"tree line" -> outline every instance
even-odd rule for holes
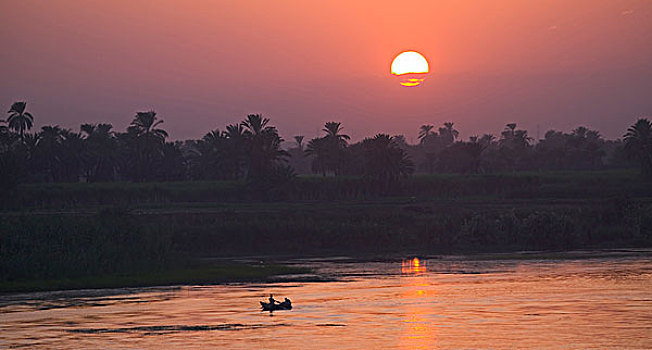
[[[466,174],[542,170],[590,170],[639,166],[644,176],[652,178],[652,125],[648,119],[640,119],[626,131],[622,140],[605,140],[597,131],[579,127],[568,133],[550,130],[537,142],[515,124],[508,124],[498,137],[488,134],[461,141],[453,123],[449,122],[438,128],[429,124],[420,126],[418,144],[408,144],[402,135],[378,134],[353,144],[339,121],[324,124],[323,135],[304,142],[304,136],[295,136],[293,145],[286,150],[281,147],[283,140],[269,119],[259,114],[249,114],[243,121],[210,131],[201,140],[167,141],[168,135],[155,111],[138,112],[124,132],[115,131],[110,123],[82,124],[78,132],[55,125],[43,126],[39,132],[29,133],[34,124],[34,116],[28,112],[26,102],[15,102],[11,106],[6,120],[0,120],[0,181],[7,187],[23,182],[59,182],[229,180],[245,179],[259,183],[282,182],[304,173],[339,176],[363,176],[389,186],[394,182],[415,172],[428,173],[461,173]]]

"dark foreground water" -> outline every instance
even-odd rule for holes
[[[304,261],[300,262],[316,267],[320,274],[336,278],[335,282],[280,282],[272,285],[250,284],[24,294],[0,297],[0,348],[89,349],[171,348],[282,349],[610,349],[618,348],[652,349],[652,259],[640,257],[549,261],[472,261],[456,259],[412,259],[390,262]],[[289,297],[295,302],[293,311],[261,312],[257,301],[266,299],[270,292],[278,298]]]

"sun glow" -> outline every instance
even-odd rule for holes
[[[407,260],[402,261],[402,265],[401,270],[402,274],[418,274],[425,273],[426,271],[426,266],[425,261],[422,261],[415,257],[415,258]]]
[[[391,65],[391,74],[399,79],[400,85],[411,87],[420,85],[424,80],[429,71],[429,66],[427,61],[423,55],[415,51],[405,51],[395,57]]]

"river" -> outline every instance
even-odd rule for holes
[[[86,349],[159,349],[163,348],[284,349],[612,349],[617,348],[652,349],[652,259],[647,256],[606,257],[558,260],[482,260],[454,257],[414,258],[362,262],[349,259],[313,259],[290,262],[313,267],[319,275],[332,279],[327,282],[280,281],[272,284],[247,284],[53,292],[0,296],[0,348]],[[271,292],[281,301],[285,296],[293,300],[292,311],[261,312],[258,302],[267,298]]]

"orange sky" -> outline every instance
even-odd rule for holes
[[[0,5],[0,76],[0,102],[8,108],[12,101],[26,99],[39,125],[56,124],[77,129],[81,122],[110,122],[123,131],[137,110],[156,109],[173,139],[198,138],[209,130],[240,120],[248,113],[262,113],[271,118],[287,140],[298,134],[314,137],[326,120],[342,121],[345,131],[357,139],[380,132],[404,135],[414,141],[420,124],[453,121],[464,137],[483,132],[498,134],[506,122],[515,122],[529,130],[532,136],[551,128],[567,131],[580,124],[599,129],[608,138],[619,137],[637,117],[652,114],[652,1],[587,0],[519,1],[347,1],[279,0],[275,1],[77,0],[59,1],[1,0]],[[433,74],[418,88],[400,87],[388,74],[393,55],[412,48],[427,56]]]

